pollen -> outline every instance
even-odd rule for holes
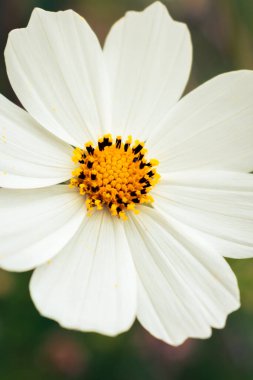
[[[101,210],[106,206],[112,215],[117,217],[123,220],[127,220],[127,212],[130,211],[136,213],[140,210],[135,208],[139,204],[151,204],[154,200],[149,193],[159,180],[160,177],[156,170],[156,166],[160,163],[155,159],[146,159],[147,151],[144,146],[145,144],[137,140],[133,144],[131,135],[123,142],[121,136],[117,136],[115,141],[109,133],[98,140],[97,146],[94,146],[92,142],[86,142],[84,149],[78,148],[74,148],[72,159],[77,166],[72,173],[73,177],[70,181],[70,188],[77,187],[80,194],[85,197],[85,202],[89,215],[94,209]]]

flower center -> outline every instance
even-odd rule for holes
[[[73,177],[70,182],[70,187],[78,187],[80,194],[86,196],[86,205],[88,212],[95,208],[100,210],[106,205],[113,216],[117,216],[125,220],[127,220],[126,211],[131,210],[137,213],[136,204],[148,204],[153,202],[153,198],[149,194],[150,190],[158,181],[160,177],[155,168],[159,163],[155,158],[148,161],[145,157],[147,151],[144,147],[144,143],[137,140],[132,145],[132,139],[130,135],[124,143],[119,135],[114,142],[110,134],[108,134],[98,140],[98,144],[95,148],[92,142],[85,143],[85,149],[74,148],[72,160],[79,165],[72,173]]]

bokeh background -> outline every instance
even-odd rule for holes
[[[0,271],[0,380],[56,380],[60,379],[115,380],[200,380],[253,380],[253,260],[229,261],[237,275],[241,292],[242,306],[240,310],[229,316],[226,328],[220,331],[216,330],[208,341],[188,340],[180,347],[174,348],[163,343],[150,336],[138,323],[128,332],[116,338],[109,338],[96,334],[75,332],[61,329],[56,323],[39,316],[32,303],[29,296],[28,286],[31,273],[17,274]],[[164,0],[174,18],[187,23],[192,35],[194,50],[193,70],[186,92],[221,72],[246,68],[253,69],[253,0]],[[48,10],[56,10],[72,8],[84,16],[97,33],[102,43],[111,25],[129,9],[140,10],[153,2],[146,0],[0,0],[0,92],[17,103],[6,74],[3,53],[9,30],[26,26],[33,7],[41,7]]]

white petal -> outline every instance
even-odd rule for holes
[[[104,50],[112,86],[113,106],[113,127],[116,133],[122,133],[126,135],[132,133],[134,137],[145,139],[158,123],[167,113],[169,109],[180,97],[187,82],[191,66],[192,54],[192,47],[189,33],[186,25],[174,21],[168,13],[166,8],[160,2],[156,2],[141,12],[129,12],[112,27],[105,44]]]
[[[67,144],[58,139],[53,135],[44,130],[35,120],[30,117],[28,113],[10,102],[0,94],[0,186],[11,188],[33,188],[47,186],[63,182],[69,179],[74,166],[71,159],[73,149]]]
[[[146,207],[142,207],[140,215],[132,217],[130,222],[126,226],[130,245],[139,279],[139,296],[137,316],[144,327],[152,334],[170,344],[179,345],[188,337],[203,338],[209,337],[211,333],[211,327],[220,328],[224,327],[227,315],[239,307],[239,299],[238,288],[235,276],[228,265],[222,257],[209,249],[202,240],[196,237],[194,233],[173,222],[168,223],[158,212]]]
[[[172,173],[166,176],[163,176],[161,182],[156,187],[153,192],[155,208],[167,214],[205,234],[205,241],[218,251],[221,255],[229,257],[238,258],[253,257],[253,175],[245,173],[216,171],[209,171],[203,172],[199,171],[193,172],[184,172]]]
[[[0,189],[0,208],[1,212],[0,221],[0,266],[6,270],[21,271],[28,270],[40,265],[50,259],[55,255],[63,248],[76,232],[85,215],[85,208],[83,198],[76,192],[70,189],[65,185],[58,185],[56,186],[33,190],[14,190]]]
[[[160,171],[167,173],[171,171],[194,169],[195,170],[209,169],[214,170],[226,169],[230,170],[249,171],[253,170],[253,151],[252,147],[253,135],[253,71],[239,71],[221,75],[207,82],[186,96],[171,110],[166,119],[160,126],[160,131],[153,134],[146,145],[152,150],[152,155],[160,161]]]
[[[102,50],[96,37],[84,19],[77,14],[70,10],[56,13],[35,9],[33,12],[27,28],[14,30],[10,33],[5,53],[8,75],[13,88],[23,105],[31,115],[47,129],[62,139],[73,145],[82,145],[93,137],[97,140],[97,136],[108,129],[110,106],[109,107],[110,97],[108,93],[108,84]]]
[[[64,327],[85,331],[94,331],[109,335],[115,335],[128,329],[133,322],[136,315],[136,274],[121,221],[117,220],[105,212],[98,212],[85,219],[78,233],[61,252],[50,263],[36,269],[32,277],[30,288],[32,297],[37,308],[44,315],[57,321]]]

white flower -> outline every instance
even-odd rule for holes
[[[222,328],[228,314],[239,307],[239,292],[235,276],[223,257],[244,258],[253,256],[253,177],[248,172],[253,169],[253,71],[240,71],[220,75],[179,100],[189,76],[192,54],[189,32],[184,24],[173,21],[162,4],[157,2],[142,12],[130,12],[112,27],[102,51],[97,39],[85,21],[72,11],[52,13],[35,8],[27,28],[11,31],[5,53],[8,75],[13,88],[27,112],[12,104],[1,95],[0,102],[0,187],[1,230],[0,235],[0,266],[8,270],[22,271],[36,268],[31,279],[30,289],[33,300],[41,314],[56,320],[64,327],[113,335],[129,329],[136,317],[151,334],[173,345],[181,344],[187,337],[210,337],[211,327]],[[128,134],[141,141],[132,144]]]

